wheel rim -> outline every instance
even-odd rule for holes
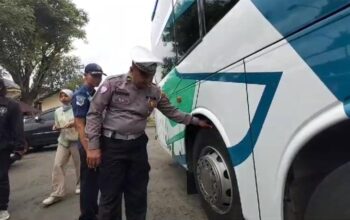
[[[198,162],[197,160],[196,175],[197,181],[201,192],[205,200],[212,208],[216,212],[220,214],[224,214],[228,212],[231,208],[232,204],[232,190],[233,188],[230,174],[226,163],[222,155],[215,149],[213,147],[207,146],[202,150]]]

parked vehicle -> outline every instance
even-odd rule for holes
[[[56,109],[57,108],[55,108],[43,112],[35,117],[31,117],[27,118],[24,122],[24,129],[26,141],[29,148],[37,148],[35,149],[41,148],[45,146],[56,144],[57,144],[57,140],[59,135],[59,131],[55,130],[57,131],[52,130],[52,128],[54,124],[54,113]]]

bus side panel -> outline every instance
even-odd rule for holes
[[[202,73],[211,73],[216,72],[234,63],[242,60],[242,58],[283,37],[263,16],[251,1],[247,0],[248,1],[239,1],[205,36],[204,36],[200,44],[198,44],[177,68],[179,72]]]
[[[276,184],[284,182],[279,180],[278,172],[282,157],[291,138],[307,121],[337,102],[341,102],[343,98],[349,96],[348,84],[350,75],[349,60],[349,52],[350,17],[347,12],[343,12],[318,24],[286,41],[282,42],[255,55],[246,61],[249,103],[250,106],[259,106],[264,97],[261,93],[261,85],[253,85],[250,78],[257,77],[253,74],[260,71],[262,76],[265,72],[281,72],[281,77],[275,92],[271,94],[272,100],[265,115],[258,124],[253,116],[259,115],[261,108],[257,107],[255,112],[251,111],[251,123],[253,134],[254,152],[255,154],[262,219],[281,219],[283,203],[282,186]],[[263,89],[267,90],[268,84]]]
[[[154,114],[156,126],[156,132],[157,138],[162,148],[163,147],[164,149],[168,149],[166,142],[167,137],[167,133],[166,118],[159,110],[155,109]],[[168,151],[170,152],[169,149]]]
[[[286,36],[312,23],[313,22],[334,12],[349,4],[348,0],[327,1],[319,0],[281,0],[277,1],[267,0],[251,0],[253,3],[266,18],[266,19],[270,21],[283,36]]]
[[[168,138],[168,127],[167,118],[157,109],[154,110],[154,115],[155,119],[156,127],[157,138],[160,144],[163,148],[168,150],[169,153],[170,151],[166,143],[166,141]],[[168,81],[169,77],[169,75],[171,79],[171,75],[169,74],[158,84],[164,93],[165,92],[167,96],[169,92],[164,91],[163,86],[164,88],[164,84]]]
[[[230,153],[230,149],[234,148],[235,154],[235,158],[242,157],[241,152],[250,151],[251,146],[249,141],[245,142],[242,146],[242,140],[245,139],[249,140],[249,123],[247,103],[246,87],[245,80],[244,66],[242,62],[227,69],[223,72],[214,74],[200,83],[198,94],[197,108],[204,108],[216,116],[218,120],[223,127],[228,137],[228,153]],[[246,219],[259,220],[259,215],[255,181],[253,161],[251,155],[247,155],[242,163],[234,167],[234,163],[232,166],[235,171],[240,195],[243,214]],[[232,162],[235,163],[235,159],[231,157]]]
[[[195,105],[196,100],[197,96],[198,85],[196,80],[183,79],[179,73],[174,68],[163,80],[160,85],[163,91],[168,98],[171,104],[183,112],[191,113]],[[182,166],[187,167],[186,161],[186,157],[184,145],[185,125],[177,123],[167,118],[160,112],[156,111],[155,115],[157,124],[157,133],[162,146],[168,150],[176,161],[182,165]]]
[[[174,94],[170,96],[170,102],[176,107],[183,112],[191,113],[194,107],[197,96],[196,96],[198,88],[198,84],[193,80],[181,80],[177,88],[183,88],[178,90]],[[173,121],[168,119],[168,123],[169,139],[167,140],[167,144],[172,146],[172,155],[179,164],[186,168],[187,168],[186,154],[185,149],[185,125],[177,123]]]

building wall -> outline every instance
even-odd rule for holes
[[[43,111],[56,107],[60,106],[61,104],[58,98],[58,93],[57,93],[55,94],[54,94],[46,98],[41,101],[41,110]]]

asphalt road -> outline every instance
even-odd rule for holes
[[[22,160],[15,163],[10,170],[11,192],[9,210],[12,220],[73,220],[78,219],[79,213],[79,196],[74,194],[74,182],[75,180],[73,164],[71,160],[67,170],[66,187],[67,195],[63,201],[46,208],[41,205],[42,200],[46,198],[50,193],[51,185],[51,171],[55,154],[55,150],[51,148],[28,154]],[[155,135],[154,128],[150,127],[147,131],[149,138],[148,150],[149,154],[149,159],[151,166],[150,181],[148,189],[148,207],[147,220],[205,220],[206,218],[199,201],[198,195],[186,195],[186,174],[184,169],[183,169],[173,161],[168,153],[164,151],[154,139]]]

